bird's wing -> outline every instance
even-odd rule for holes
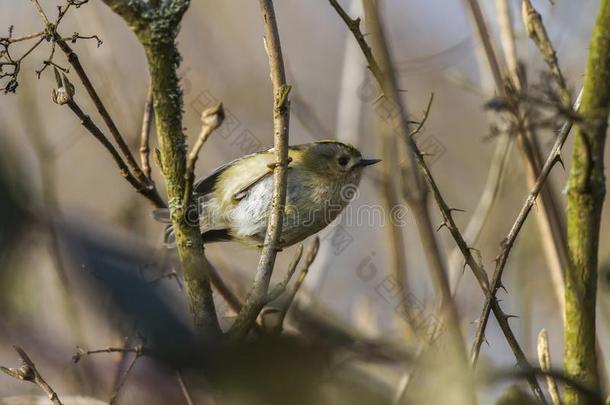
[[[195,194],[205,195],[210,194],[214,189],[216,182],[221,174],[230,166],[243,158],[238,158],[221,166],[217,168],[210,174],[206,177],[203,177],[196,180],[193,187]]]

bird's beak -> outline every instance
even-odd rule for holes
[[[363,167],[373,165],[381,161],[381,159],[361,159],[360,161],[355,164],[355,166]]]

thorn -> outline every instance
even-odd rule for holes
[[[500,281],[499,284],[498,289],[502,289],[507,294],[509,294],[502,281]]]
[[[489,347],[491,347],[489,342],[485,336],[483,336],[483,342]]]
[[[470,247],[469,245],[468,249],[471,251],[475,252],[476,254],[480,256],[481,254],[480,250],[474,247]]]
[[[555,162],[560,164],[561,166],[564,171],[566,170],[565,167],[563,160],[560,153],[557,153],[556,157],[555,155]]]
[[[505,315],[505,319],[507,320],[511,318],[517,318],[518,320],[519,316],[515,315],[508,314],[510,315]]]
[[[439,226],[436,230],[436,232],[440,231],[443,227],[447,227],[449,230],[449,228],[446,222],[444,222],[439,225]]]
[[[454,212],[452,211],[459,212],[465,213],[466,211],[462,209],[456,208],[449,208],[449,212]]]

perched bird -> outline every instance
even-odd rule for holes
[[[320,231],[334,220],[350,202],[358,187],[364,167],[377,163],[379,159],[363,159],[361,153],[353,146],[336,141],[327,140],[288,147],[289,161],[287,176],[287,189],[285,213],[279,247],[291,246]],[[241,157],[218,168],[209,177],[198,180],[193,187],[197,205],[197,214],[204,243],[234,240],[250,246],[261,247],[265,237],[273,191],[273,164],[276,160],[272,149]],[[169,223],[169,210],[155,210],[155,219]],[[172,247],[174,243],[173,232],[169,224],[165,236],[166,245]]]

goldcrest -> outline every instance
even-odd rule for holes
[[[327,140],[288,147],[289,158],[285,212],[279,247],[287,247],[299,242],[323,229],[333,221],[349,203],[355,193],[360,182],[363,169],[367,166],[377,163],[379,159],[363,159],[360,151],[353,146],[336,141]],[[194,198],[197,202],[196,211],[204,243],[220,241],[237,241],[250,246],[261,247],[265,238],[273,191],[273,164],[275,160],[274,151],[270,149],[241,157],[220,167],[207,177],[197,181],[194,186]],[[169,210],[155,210],[155,218],[162,222],[169,222]],[[174,241],[171,225],[166,229],[165,244],[173,247]]]

